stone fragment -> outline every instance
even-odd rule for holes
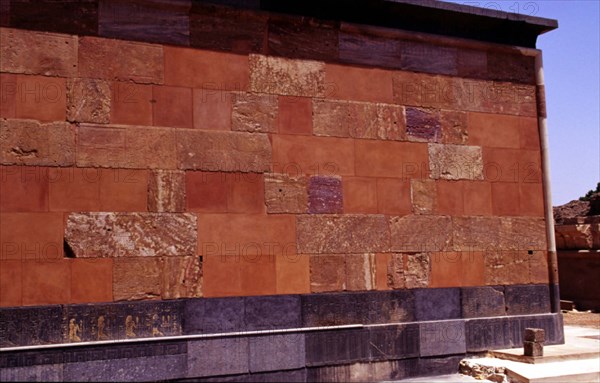
[[[382,252],[388,250],[390,241],[388,223],[384,215],[306,215],[296,217],[298,250],[300,254],[333,254]]]
[[[307,181],[304,176],[294,177],[285,174],[267,173],[264,178],[265,182],[265,201],[267,208],[267,213],[297,213],[301,214],[307,212],[308,204]]]
[[[78,40],[77,36],[29,31],[18,29],[0,28],[0,71],[11,73],[38,74],[48,76],[75,77],[77,73],[78,57]]]
[[[270,142],[266,134],[253,133],[189,130],[179,129],[177,133],[177,147],[178,165],[179,169],[194,170],[219,171],[234,171],[263,173],[270,170],[272,153]]]
[[[310,255],[310,278],[311,292],[342,291],[346,289],[345,260],[345,255]]]
[[[387,284],[389,288],[396,289],[402,289],[406,288],[406,282],[404,274],[404,254],[400,253],[392,253],[389,262],[387,266]]]
[[[455,144],[459,145],[463,144],[467,144],[469,135],[468,134],[468,124],[467,113],[459,111],[441,110],[441,143],[448,144]]]
[[[436,205],[436,185],[434,180],[424,179],[411,179],[411,200],[413,212],[415,214],[431,214],[434,212]]]
[[[524,341],[537,342],[545,342],[545,333],[544,329],[536,328],[526,328],[524,332]]]
[[[77,165],[81,167],[147,168],[175,169],[177,164],[176,157],[176,130],[168,128],[108,125],[80,124],[77,128]]]
[[[109,82],[101,80],[76,78],[67,80],[67,121],[76,122],[105,123],[110,123],[111,87]]]
[[[249,57],[250,77],[250,82],[249,86],[251,91],[255,92],[285,95],[291,95],[313,97],[323,97],[325,94],[325,86],[324,82],[325,74],[325,64],[317,61],[303,60],[295,60],[283,58],[251,54]]]
[[[483,180],[483,164],[481,148],[476,146],[453,145],[433,144],[429,144],[429,163],[431,171],[431,178],[436,179],[443,179],[456,180],[460,179]]]
[[[312,214],[328,214],[343,213],[343,198],[341,177],[327,176],[314,176],[309,179],[308,188],[308,212]]]
[[[447,216],[411,215],[402,217],[392,217],[390,220],[391,244],[391,250],[399,252],[419,252],[446,251],[452,248],[452,225],[451,218]]]
[[[406,132],[409,141],[426,142],[439,142],[441,138],[441,130],[440,113],[434,109],[424,109],[422,108],[406,107]]]
[[[231,123],[231,129],[235,131],[239,131],[271,133],[277,131],[278,101],[277,95],[260,94],[236,92],[233,96]]]
[[[65,234],[65,240],[76,257],[124,257],[139,256],[146,257],[169,256],[195,256],[197,245],[197,215],[186,213],[178,214],[172,213],[71,213],[67,219]]]
[[[162,84],[164,68],[162,46],[137,42],[89,37],[80,37],[79,42],[79,73],[80,77],[127,81],[132,81],[139,83]]]
[[[114,263],[113,270],[113,297],[114,301],[131,300],[161,299],[161,259],[157,257],[146,258],[134,257],[129,258],[117,258]]]
[[[187,257],[164,257],[162,261],[161,286],[161,299],[193,298],[202,296],[202,262],[198,256],[189,256]]]
[[[40,123],[34,120],[2,119],[0,123],[0,158],[2,164],[54,166],[72,166],[75,162],[75,130],[73,126],[65,122]]]
[[[373,290],[375,286],[375,254],[350,254],[345,256],[345,266],[346,286],[346,290],[351,291],[356,291]]]
[[[346,137],[372,139],[393,140],[403,140],[405,136],[404,111],[402,106],[374,103],[327,100],[313,100],[313,127],[315,135],[324,136]]]
[[[153,170],[150,174],[148,188],[148,211],[153,212],[183,212],[185,209],[186,192],[185,183],[185,172],[181,171],[163,170]]]
[[[405,281],[406,288],[425,288],[429,286],[431,263],[429,255],[425,253],[423,254],[405,255],[406,260]]]

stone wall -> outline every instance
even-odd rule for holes
[[[436,326],[434,321],[456,319],[461,341],[439,352],[423,339],[424,328],[413,351],[377,359],[447,357],[498,345],[509,346],[521,343],[507,336],[499,341],[487,329],[475,337],[476,350],[467,347],[464,325],[474,318],[494,316],[506,318],[505,332],[520,331],[518,315],[540,314],[554,327],[558,317],[549,314],[548,272],[533,57],[506,46],[430,37],[393,30],[188,2],[128,4],[104,1],[66,5],[53,25],[34,23],[26,3],[10,2],[9,19],[0,30],[0,62],[2,95],[0,160],[2,165],[0,303],[11,320],[3,322],[0,340],[9,347],[145,337],[191,335],[207,331],[190,326],[209,312],[192,308],[216,302],[218,315],[249,315],[248,307],[231,300],[281,299],[324,302],[288,311],[294,320],[279,327],[266,323],[261,331],[275,328],[417,322],[413,326]],[[236,374],[313,366],[324,366],[373,361],[368,346],[357,348],[361,356],[333,355],[329,361],[315,350],[335,343],[325,332],[310,336],[301,360],[284,367],[265,359],[254,366],[225,365],[216,373],[193,366],[182,376],[157,373],[157,379]],[[205,346],[186,344],[187,367]],[[256,315],[265,320],[287,307],[277,304]],[[33,336],[22,327],[25,319],[33,322]],[[63,15],[78,14],[77,23],[64,22]],[[224,352],[239,348],[222,339]],[[218,331],[245,331],[249,328],[236,326]],[[40,317],[53,318],[48,331]],[[552,340],[561,342],[562,328]]]

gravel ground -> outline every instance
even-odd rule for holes
[[[563,315],[564,325],[572,325],[576,326],[589,327],[597,329],[600,329],[600,313],[585,312],[573,311],[563,311]]]

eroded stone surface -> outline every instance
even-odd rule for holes
[[[307,180],[304,176],[296,177],[291,177],[285,174],[270,173],[265,175],[265,201],[268,213],[306,213],[308,205]]]
[[[3,164],[58,166],[69,166],[75,164],[75,128],[66,122],[40,123],[34,120],[2,119],[0,123],[0,157]]]
[[[456,180],[460,179],[483,180],[483,165],[481,148],[476,146],[453,145],[435,144],[429,144],[429,163],[431,171],[431,178],[436,179],[445,179]]]
[[[343,213],[343,198],[341,177],[327,176],[314,176],[309,179],[308,188],[308,212],[312,214]]]
[[[436,196],[436,185],[434,180],[422,179],[411,179],[411,198],[413,213],[418,214],[432,214],[435,208]]]
[[[109,79],[142,83],[162,84],[163,80],[163,46],[136,42],[90,37],[82,37],[79,41],[79,72],[82,77]]]
[[[468,124],[467,113],[458,111],[441,110],[441,142],[447,144],[466,144],[468,141]]]
[[[346,256],[345,268],[346,282],[346,289],[352,291],[356,291],[373,290],[375,285],[375,254],[350,254]]]
[[[485,263],[484,276],[486,285],[499,285],[522,284],[526,284],[530,282],[530,267],[529,256],[526,251],[505,250],[485,251],[484,258]]]
[[[176,130],[169,128],[109,125],[81,124],[77,127],[77,165],[83,167],[145,168],[175,169],[177,164],[176,157]]]
[[[0,28],[0,71],[12,73],[37,74],[48,76],[76,77],[78,60],[77,53],[77,37],[61,34],[37,32],[16,29]]]
[[[314,97],[324,96],[325,90],[324,77],[324,73],[325,64],[317,61],[303,60],[295,60],[283,58],[251,54],[249,57],[250,77],[250,90],[256,92],[285,95],[290,95]]]
[[[406,109],[406,130],[409,141],[426,142],[439,142],[441,138],[441,125],[439,112],[433,109],[428,109],[408,107]]]
[[[230,132],[187,130],[182,129],[177,131],[177,144],[178,164],[180,169],[215,171],[267,172],[270,168],[272,152],[270,143],[266,134],[239,132]]]
[[[391,251],[406,252],[445,251],[451,249],[452,241],[452,227],[451,218],[447,216],[419,216],[412,215],[401,217],[392,217],[390,220],[391,242]]]
[[[384,215],[308,215],[297,217],[297,244],[299,253],[321,254],[360,253],[388,251],[390,241],[388,223]]]
[[[278,99],[276,95],[245,93],[235,93],[233,97],[231,122],[232,124],[232,130],[236,131],[259,132],[275,132],[277,129]]]
[[[148,210],[152,212],[183,212],[185,209],[185,173],[182,171],[160,170],[153,170],[150,174],[148,188]]]
[[[313,100],[313,120],[314,134],[322,136],[346,137],[372,139],[393,140],[403,140],[405,136],[404,111],[403,107],[395,105],[329,100]]]
[[[110,123],[111,88],[109,82],[95,79],[85,79],[77,78],[67,80],[67,120],[74,122]]]
[[[410,254],[405,256],[406,262],[405,280],[406,288],[425,288],[429,286],[429,284],[431,265],[430,256],[425,253],[421,254]]]
[[[145,257],[168,256],[195,256],[197,244],[197,219],[195,214],[155,213],[72,213],[68,216],[65,233],[65,239],[75,257],[117,257],[140,256]]]
[[[453,246],[455,251],[467,251],[488,250],[493,251],[498,249],[501,243],[501,219],[498,217],[452,217],[453,241]]]
[[[387,284],[389,288],[396,289],[402,289],[406,288],[406,283],[404,273],[404,255],[401,253],[392,253],[389,261],[387,267]]]
[[[193,298],[202,296],[202,262],[198,256],[191,256],[189,257],[163,257],[162,262],[161,289],[161,299]]]

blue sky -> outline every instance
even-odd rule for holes
[[[599,57],[600,41],[600,0],[549,0],[527,1],[505,0],[484,1],[472,0],[451,0],[451,2],[489,8],[547,18],[558,19],[559,28],[538,37],[537,47],[543,51],[544,73],[545,77],[550,147],[550,159],[553,206],[560,205],[584,195],[588,190],[593,189],[600,180],[600,61]]]

